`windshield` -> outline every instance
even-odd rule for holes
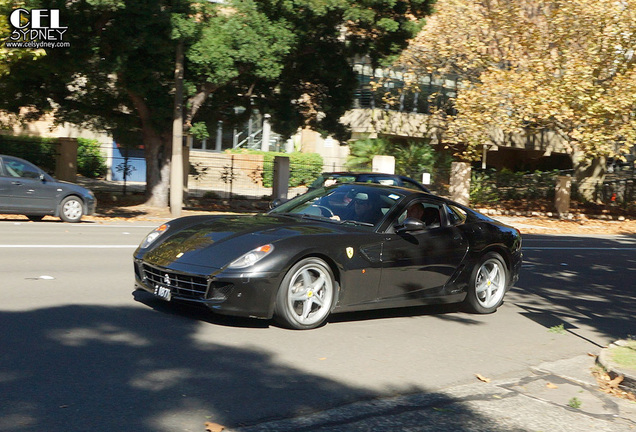
[[[377,227],[385,217],[404,196],[400,191],[356,184],[345,184],[337,186],[317,189],[295,198],[269,212],[273,214],[294,214],[306,217],[314,217],[338,223],[348,223],[370,227]]]

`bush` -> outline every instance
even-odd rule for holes
[[[470,201],[474,204],[495,204],[499,199],[499,195],[496,183],[496,172],[493,170],[485,171],[481,172],[472,170],[471,174],[470,193]]]
[[[107,170],[106,161],[100,151],[100,147],[97,141],[78,137],[77,166],[78,173],[89,178],[95,178],[106,175]]]
[[[484,170],[472,170],[470,198],[472,203],[479,204],[494,204],[500,201],[514,201],[553,200],[555,195],[556,178],[561,173],[557,171],[526,173],[528,172],[513,172],[504,168],[498,172],[494,169]]]

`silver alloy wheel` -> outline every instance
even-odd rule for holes
[[[482,307],[487,309],[494,307],[499,304],[505,293],[506,281],[506,271],[501,261],[494,258],[490,258],[481,265],[477,273],[475,284],[476,300]]]
[[[82,204],[79,200],[75,199],[69,199],[63,203],[62,212],[65,217],[65,220],[71,221],[75,221],[80,219],[83,213],[83,208]]]
[[[322,322],[329,313],[332,304],[334,292],[334,284],[332,278],[328,272],[324,267],[313,262],[309,262],[297,270],[292,276],[288,287],[287,298],[287,308],[292,318],[303,326],[313,326]]]

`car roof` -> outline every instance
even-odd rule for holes
[[[350,186],[352,185],[370,187],[368,188],[391,190],[393,189],[401,191],[399,192],[406,197],[413,195],[423,194],[427,195],[444,200],[444,198],[433,194],[429,191],[419,190],[402,186],[396,185],[385,185],[376,183],[360,182],[351,182],[347,183],[342,183],[333,185],[326,187],[332,189],[342,187]]]
[[[332,176],[336,177],[341,176],[345,176],[358,177],[364,176],[369,178],[378,177],[388,177],[401,180],[402,181],[412,182],[418,186],[422,190],[431,193],[427,186],[414,179],[404,175],[384,173],[374,172],[343,171],[339,172],[325,172],[321,173],[321,177],[324,179],[327,177]]]
[[[379,175],[386,176],[403,177],[403,176],[395,174],[386,173],[372,172],[367,172],[347,171],[343,171],[339,172],[324,172],[320,175],[326,176],[324,175],[348,175],[353,176],[362,175],[381,176]]]

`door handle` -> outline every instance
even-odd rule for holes
[[[13,181],[11,182],[13,185],[17,185],[20,186],[24,183],[17,181]]]

